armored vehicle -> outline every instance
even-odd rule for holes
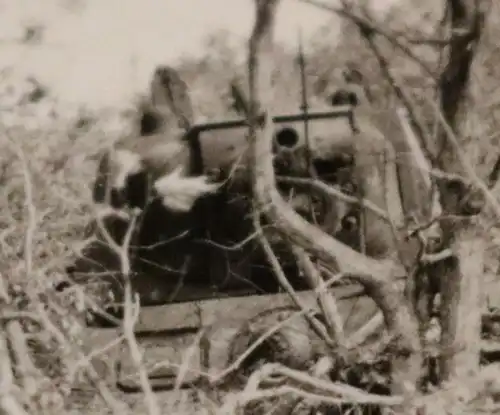
[[[189,177],[206,176],[219,185],[217,191],[200,197],[189,211],[181,212],[166,208],[160,198],[144,200],[151,177],[151,164],[143,163],[147,168],[128,171],[120,188],[111,188],[110,209],[102,221],[115,240],[121,240],[130,221],[117,213],[127,204],[141,209],[135,240],[131,247],[132,287],[140,299],[141,307],[135,327],[136,339],[145,347],[144,358],[153,387],[163,389],[192,386],[204,377],[203,373],[222,371],[236,356],[230,356],[234,342],[245,323],[273,310],[294,309],[295,305],[277,282],[266,255],[256,238],[251,216],[251,191],[246,161],[247,121],[243,118],[195,124],[183,119],[182,139],[174,142],[181,149],[161,165],[184,163]],[[364,214],[363,233],[360,224],[361,217],[356,198],[361,194],[397,219],[401,211],[394,160],[387,162],[386,156],[394,153],[392,145],[381,132],[351,105],[326,105],[321,108],[312,108],[292,114],[281,114],[274,117],[274,156],[278,188],[296,211],[328,233],[355,249],[375,258],[384,258],[391,249],[384,220],[372,212]],[[116,258],[101,240],[88,248],[69,270],[74,281],[82,281],[82,275],[91,272],[98,273],[97,279],[109,283],[115,300],[123,298],[123,287]],[[330,287],[338,300],[346,331],[354,332],[376,313],[376,306],[370,298],[362,295],[361,286],[335,284]],[[95,358],[102,374],[112,383],[127,391],[140,391],[140,382],[127,351],[115,346]],[[317,307],[317,295],[305,282],[287,245],[272,231],[272,224],[263,224],[264,228],[289,281],[302,299],[313,309]],[[94,350],[119,337],[119,312],[107,317],[102,313],[88,321],[88,342]],[[161,155],[158,140],[164,148],[170,136],[149,131],[135,139],[143,150],[126,150],[133,153]],[[110,156],[100,165],[94,191],[94,200],[103,205],[103,187],[113,187]],[[309,180],[325,182],[345,196],[339,199],[310,185]],[[383,173],[388,194],[380,194],[380,184],[376,181]],[[186,370],[178,379],[180,367]]]

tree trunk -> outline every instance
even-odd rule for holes
[[[477,226],[469,219],[458,222],[446,221],[443,225],[444,237],[455,255],[441,267],[442,273],[433,275],[441,282],[441,320],[442,334],[441,338],[440,379],[444,381],[470,376],[479,370],[479,361],[481,326],[481,315],[483,299],[481,293],[485,248],[484,236],[480,235]],[[475,53],[475,47],[481,36],[481,30],[484,23],[484,8],[490,0],[449,0],[451,41],[449,47],[447,65],[440,78],[441,111],[443,118],[437,141],[437,166],[447,172],[465,176],[465,167],[457,145],[457,135],[460,141],[460,132],[467,115],[465,100],[468,93],[472,64]],[[460,183],[443,182],[439,186],[444,214],[464,214],[463,200],[466,195],[466,187]],[[448,127],[453,131],[451,135]]]
[[[415,395],[417,382],[419,378],[422,361],[421,345],[418,335],[418,324],[411,309],[394,283],[396,274],[405,275],[400,263],[391,258],[380,260],[369,258],[353,250],[306,221],[296,213],[277,191],[272,155],[272,137],[274,129],[268,109],[271,107],[273,92],[271,88],[273,25],[279,0],[256,0],[256,19],[253,32],[249,42],[249,90],[250,94],[249,135],[252,175],[252,188],[256,214],[263,214],[284,239],[300,247],[331,269],[336,267],[359,282],[381,310],[389,333],[393,335],[393,392],[406,398],[404,404],[395,412],[408,414],[412,399]],[[263,113],[264,123],[257,122]]]

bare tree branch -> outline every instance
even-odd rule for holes
[[[442,380],[459,379],[468,377],[479,370],[479,356],[480,346],[478,340],[481,333],[481,312],[482,306],[481,277],[483,270],[485,246],[484,237],[479,235],[477,227],[472,223],[443,223],[444,238],[456,254],[446,270],[445,278],[441,275],[441,324],[442,330],[441,347],[452,352],[443,354],[440,359],[440,368]],[[489,191],[483,183],[479,183],[477,177],[464,158],[455,137],[460,137],[459,132],[467,118],[466,99],[469,89],[471,69],[484,24],[486,10],[490,0],[449,0],[447,4],[449,8],[449,22],[452,39],[448,50],[446,64],[439,81],[440,107],[438,114],[441,118],[437,140],[438,156],[436,160],[437,166],[448,173],[453,173],[466,176],[483,190],[488,201],[496,207],[498,203],[488,199]],[[445,214],[455,214],[461,210],[461,201],[467,188],[459,188],[439,182],[442,206]]]
[[[347,350],[346,341],[344,333],[344,324],[340,316],[336,302],[331,293],[326,289],[326,285],[319,272],[305,252],[301,248],[293,247],[292,248],[305,275],[308,280],[310,285],[318,294],[318,303],[325,319],[328,332],[331,339],[335,340],[338,354],[341,359],[345,358]]]
[[[383,312],[386,324],[391,332],[395,333],[397,341],[395,346],[398,351],[393,363],[394,369],[393,382],[396,390],[409,399],[416,393],[416,383],[419,378],[422,359],[417,322],[411,310],[390,281],[394,281],[394,266],[400,265],[391,260],[389,267],[360,255],[307,222],[294,212],[278,192],[275,185],[276,181],[272,158],[272,145],[273,125],[268,111],[272,103],[272,88],[271,84],[273,28],[279,0],[256,0],[256,19],[249,45],[249,55],[248,62],[250,93],[249,136],[254,199],[255,206],[258,212],[263,212],[284,238],[297,245],[330,267],[337,265],[341,272],[351,273],[356,280],[364,286],[366,290]],[[257,121],[263,111],[265,124],[261,127]]]
[[[355,12],[350,5],[344,4],[343,7],[335,7],[318,0],[300,0],[301,2],[312,5],[316,7],[348,19],[355,23],[361,29],[365,35],[377,34],[381,36],[391,43],[394,47],[399,49],[422,68],[426,74],[430,76],[433,80],[437,81],[437,74],[424,62],[408,46],[403,44],[402,39],[408,43],[431,43],[439,45],[447,45],[447,40],[431,39],[408,39],[405,35],[387,31],[373,21],[366,18]]]
[[[253,103],[250,121],[250,132],[249,136],[252,150],[250,165],[253,169],[254,191],[258,210],[265,213],[269,218],[285,236],[298,245],[303,247],[309,252],[314,252],[315,256],[329,266],[336,264],[342,272],[366,274],[374,273],[381,282],[395,274],[403,275],[404,271],[393,262],[389,264],[380,262],[364,256],[332,238],[314,226],[305,221],[300,215],[293,211],[275,188],[275,178],[272,157],[272,142],[273,126],[271,122],[271,117],[267,113],[262,135],[258,134],[259,124],[255,122],[261,113],[256,108],[255,99],[251,99]],[[268,98],[258,99],[258,103],[271,102],[270,83],[262,80],[270,77],[272,61],[272,53],[271,44],[268,38],[269,32],[261,33],[263,23],[259,22],[250,41],[250,51],[249,64],[251,97],[257,96],[258,91],[264,91]],[[263,58],[257,62],[256,53],[263,54]],[[275,7],[275,1],[269,1],[269,7]],[[272,18],[265,14],[266,23]],[[265,12],[259,9],[258,14]],[[263,74],[257,77],[257,73]]]

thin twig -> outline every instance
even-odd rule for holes
[[[454,150],[457,158],[465,172],[472,182],[481,192],[497,217],[500,218],[500,204],[487,185],[484,181],[480,179],[475,170],[463,152],[455,134],[442,113],[437,104],[429,100],[428,101],[430,105],[432,105],[436,113],[446,135]]]
[[[269,338],[276,333],[289,324],[294,320],[311,312],[311,309],[301,309],[284,320],[277,323],[264,332],[264,333],[250,345],[246,349],[243,353],[239,356],[226,368],[222,371],[216,374],[211,376],[209,380],[210,384],[215,385],[219,383],[223,379],[233,372],[239,369],[247,357],[253,352]]]
[[[307,306],[297,294],[287,278],[269,242],[263,233],[259,231],[259,241],[264,251],[278,281],[280,285],[288,294],[297,307],[302,310],[308,310]],[[305,316],[316,334],[333,350],[335,349],[336,345],[333,339],[329,336],[324,327],[316,318],[309,313],[305,313]],[[254,227],[258,230],[260,227],[260,220],[258,215],[254,215]]]
[[[383,396],[369,393],[351,386],[337,382],[332,382],[312,377],[312,376],[305,372],[289,368],[279,364],[266,364],[260,370],[260,376],[256,376],[260,382],[264,381],[267,377],[283,376],[287,379],[287,383],[291,381],[296,384],[300,385],[300,390],[314,390],[321,394],[339,396],[352,402],[360,404],[375,404],[389,406],[400,405],[403,399],[401,396]]]
[[[317,0],[298,0],[304,3],[311,5],[315,7],[338,15],[342,17],[347,18],[353,22],[359,27],[366,31],[380,35],[392,44],[394,47],[399,49],[412,60],[418,64],[431,79],[435,82],[437,81],[437,74],[420,58],[407,46],[403,44],[400,40],[402,37],[407,41],[407,39],[399,34],[387,31],[380,26],[382,25],[376,25],[373,20],[369,20],[364,17],[357,14],[345,7],[341,7],[341,8],[329,5]],[[441,41],[437,39],[429,39],[430,43],[439,44]],[[414,41],[408,43],[417,43],[415,38]],[[446,40],[442,42],[446,45]],[[418,39],[421,41],[424,39]]]
[[[326,290],[326,286],[318,270],[304,250],[298,247],[292,246],[292,249],[305,275],[309,281],[311,288],[315,290],[318,295],[318,301],[319,307],[325,319],[329,337],[336,342],[337,348],[337,353],[344,358],[347,350],[344,329],[344,323],[340,315],[336,301],[330,292]]]
[[[139,216],[139,212],[133,212],[131,219],[125,234],[122,246],[119,246],[113,239],[104,225],[101,217],[97,217],[97,222],[106,241],[112,250],[119,258],[122,276],[125,280],[124,299],[124,311],[123,332],[126,340],[134,363],[138,372],[141,386],[145,396],[144,398],[150,415],[161,415],[161,413],[156,395],[154,393],[146,371],[144,365],[142,364],[143,356],[134,334],[134,327],[138,318],[140,308],[138,296],[136,296],[136,304],[134,304],[132,290],[132,285],[131,281],[132,275],[132,267],[129,254],[131,241],[136,227],[137,219]]]
[[[348,195],[332,186],[318,179],[314,179],[282,176],[277,176],[276,179],[279,182],[307,186],[319,191],[331,197],[333,197],[345,202],[359,205],[371,211],[380,217],[386,220],[390,220],[388,213],[369,200],[364,198],[359,198]]]

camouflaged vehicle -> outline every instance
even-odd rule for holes
[[[123,237],[128,220],[116,213],[126,206],[140,207],[142,211],[135,244],[131,251],[133,288],[140,298],[141,308],[135,330],[139,343],[144,346],[144,358],[153,387],[158,390],[193,387],[204,377],[200,374],[221,372],[235,357],[236,339],[248,322],[266,318],[274,310],[293,309],[294,305],[287,294],[283,293],[258,242],[253,238],[249,178],[245,160],[247,125],[245,118],[197,124],[184,115],[179,123],[183,133],[174,137],[159,130],[152,111],[143,113],[140,135],[131,138],[133,145],[121,147],[145,159],[151,155],[162,158],[157,146],[173,140],[182,149],[161,164],[164,171],[171,171],[175,164],[185,163],[190,177],[206,175],[220,185],[215,192],[199,198],[188,212],[177,212],[165,209],[160,198],[150,197],[152,164],[145,163],[146,168],[127,171],[124,177],[120,164],[121,187],[113,188],[110,157],[101,160],[94,188],[94,200],[102,206],[105,193],[112,198],[106,201],[112,208],[102,222],[117,241]],[[311,167],[319,179],[353,197],[363,196],[397,219],[402,219],[394,146],[382,131],[397,134],[401,129],[396,117],[388,117],[374,110],[342,104],[346,101],[337,95],[322,107],[274,116],[274,152],[278,188],[298,212],[338,239],[374,258],[384,259],[393,248],[385,220],[369,210],[363,216],[364,227],[360,227],[360,211],[353,201],[338,199],[291,180],[311,178]],[[91,273],[109,284],[115,302],[124,296],[116,258],[101,240],[87,248],[68,270],[75,282],[88,281]],[[94,363],[106,380],[125,391],[140,392],[140,384],[126,347],[114,346],[95,356]],[[338,301],[347,333],[352,333],[368,321],[376,312],[375,304],[358,285],[333,285],[332,289]],[[317,308],[317,296],[302,279],[297,265],[283,243],[271,232],[269,236],[288,279],[307,304]],[[86,340],[90,349],[100,349],[120,335],[119,313],[106,317],[101,313],[88,321]],[[169,101],[158,92],[158,82],[164,86],[174,76],[167,70],[155,72],[152,92],[155,111],[161,106],[158,101]],[[187,93],[182,93],[182,82],[176,77],[179,94],[188,108],[182,114],[192,114]],[[315,351],[309,346],[297,352],[306,362]],[[299,346],[285,336],[285,347],[292,349]],[[179,368],[185,368],[182,378],[178,379]],[[385,191],[380,192],[382,177]]]

